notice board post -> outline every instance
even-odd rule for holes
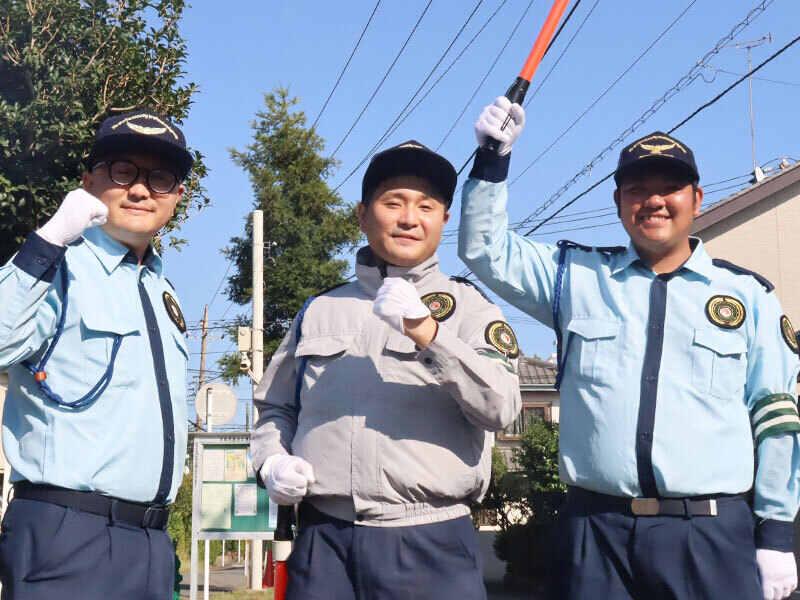
[[[192,526],[190,581],[190,600],[197,600],[199,568],[198,544],[207,540],[239,540],[244,539],[256,541],[272,540],[277,520],[277,506],[270,502],[265,490],[257,486],[249,455],[250,432],[218,433],[194,433],[193,454]],[[208,600],[208,555],[206,554],[206,567],[204,577],[204,600]],[[260,572],[262,565],[253,563],[251,568]]]

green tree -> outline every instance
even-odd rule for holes
[[[0,12],[0,264],[6,262],[28,234],[46,221],[58,207],[65,194],[78,185],[84,157],[88,154],[97,125],[108,114],[147,106],[180,121],[187,115],[196,85],[183,80],[186,47],[177,27],[184,9],[184,0],[3,0]],[[191,209],[197,209],[209,203],[199,181],[206,171],[200,154],[195,151],[196,164],[187,186],[187,193],[172,228],[184,220]]]
[[[495,541],[496,554],[502,560],[507,561],[507,576],[518,582],[527,581],[537,575],[541,576],[548,569],[552,555],[553,530],[560,506],[566,494],[566,486],[560,481],[558,471],[558,425],[535,418],[528,422],[519,447],[513,450],[515,469],[509,470],[498,483],[502,506],[500,522],[501,530]]]
[[[299,100],[290,97],[287,89],[279,88],[265,95],[265,106],[252,124],[254,140],[243,151],[231,150],[233,160],[248,173],[254,192],[253,208],[263,210],[266,257],[264,264],[264,288],[265,358],[269,359],[286,333],[294,316],[309,296],[343,281],[348,268],[348,262],[335,257],[359,239],[359,231],[354,212],[326,182],[336,166],[336,161],[321,155],[324,145],[323,139],[306,126],[306,114],[294,108]],[[232,238],[224,253],[234,263],[235,273],[228,279],[227,298],[238,304],[245,304],[252,299],[252,254],[251,223],[248,215],[244,236]],[[236,357],[226,356],[219,362],[228,379],[235,380],[239,375]]]

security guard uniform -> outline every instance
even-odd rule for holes
[[[479,150],[470,179],[464,187],[459,254],[476,275],[501,297],[555,330],[558,342],[561,391],[560,476],[570,487],[557,546],[558,598],[761,598],[754,547],[792,551],[792,528],[800,492],[800,432],[795,391],[799,366],[794,332],[767,280],[725,261],[709,258],[700,239],[690,239],[692,255],[679,270],[657,275],[641,261],[634,247],[592,248],[565,241],[554,244],[538,243],[508,230],[506,176],[510,159]],[[670,151],[668,142],[641,145],[641,139],[622,151],[621,162],[640,159],[642,153]],[[752,510],[744,496],[753,487]]]
[[[184,334],[186,326],[173,288],[164,276],[162,258],[150,247],[142,265],[129,249],[97,227],[87,229],[81,239],[65,247],[55,246],[33,232],[12,260],[0,269],[0,368],[10,373],[2,426],[4,452],[12,468],[15,495],[5,514],[0,537],[0,572],[4,599],[99,598],[131,599],[162,598],[174,585],[174,548],[165,530],[168,516],[166,505],[174,499],[183,476],[187,437],[185,378],[188,355]]]
[[[300,533],[289,561],[289,599],[388,600],[405,598],[446,600],[485,598],[477,541],[469,514],[470,504],[481,500],[489,484],[493,433],[511,424],[520,410],[520,392],[515,363],[520,350],[513,332],[498,309],[468,282],[442,274],[436,254],[414,267],[398,267],[385,263],[367,246],[357,252],[356,280],[319,295],[306,304],[272,358],[255,395],[259,418],[250,447],[257,472],[272,455],[290,453],[312,464],[315,478],[300,508]],[[376,294],[386,277],[402,278],[413,284],[439,326],[433,341],[423,350],[372,312]],[[429,151],[412,142],[394,149],[387,164],[394,170],[404,164],[418,174]]]

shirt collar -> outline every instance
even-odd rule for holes
[[[357,252],[356,261],[356,273],[360,286],[368,293],[372,295],[378,290],[383,283],[383,279],[387,277],[400,277],[412,283],[417,287],[432,275],[439,272],[439,260],[436,253],[418,265],[411,267],[401,267],[389,264],[376,256],[369,246],[364,246]]]
[[[137,256],[124,245],[107,234],[101,227],[97,226],[85,230],[83,237],[87,245],[109,274],[115,270],[122,262],[138,265]],[[146,251],[143,263],[144,266],[158,275],[162,274],[163,264],[161,258],[150,244]]]
[[[693,272],[699,275],[707,281],[712,281],[711,272],[713,265],[712,260],[705,250],[701,239],[690,235],[689,241],[692,248],[692,253],[684,264],[678,269],[685,269]],[[625,252],[619,255],[611,271],[612,275],[619,273],[634,265],[643,264],[632,242],[629,242]]]

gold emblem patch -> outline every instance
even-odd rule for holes
[[[715,295],[708,300],[705,309],[708,319],[714,324],[722,328],[729,329],[736,329],[740,327],[746,318],[746,311],[742,302],[735,298],[729,296],[719,295]]]
[[[184,317],[176,299],[168,292],[165,291],[162,296],[167,313],[170,318],[182,334],[186,332],[186,323]]]
[[[652,135],[639,141],[627,151],[632,152],[637,148],[641,148],[650,154],[644,156],[657,156],[676,148],[685,154],[687,153],[686,149],[675,140],[669,137],[661,135]]]
[[[799,350],[798,343],[795,331],[789,319],[786,315],[783,315],[780,320],[781,333],[785,341],[793,353],[798,353]]]
[[[519,357],[519,348],[517,338],[511,327],[503,321],[493,321],[487,327],[485,331],[485,338],[487,342],[503,354],[512,359]]]
[[[437,321],[443,321],[450,317],[454,311],[456,303],[455,299],[451,294],[444,292],[435,292],[424,295],[421,300],[429,309],[433,318]]]

